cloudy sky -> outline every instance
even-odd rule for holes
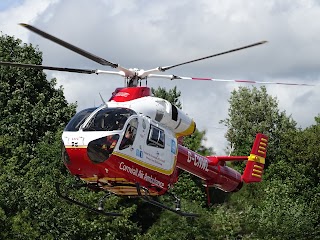
[[[174,1],[168,0],[156,1],[146,0],[134,1],[124,0],[120,1],[112,0],[0,0],[0,30],[3,34],[12,35],[36,46],[43,52],[43,65],[110,70],[41,37],[19,26],[20,22],[31,24],[79,47],[108,60],[128,68],[150,69],[160,66],[166,66],[205,56],[267,39],[267,44],[227,55],[175,68],[165,73],[184,76],[232,79],[248,79],[256,81],[264,81],[320,84],[320,0],[270,0],[266,1],[246,0],[239,1],[197,0]],[[228,101],[231,91],[244,84],[155,79],[149,79],[148,86],[157,88],[159,86],[169,89],[176,85],[182,93],[183,110],[194,118],[200,130],[207,130],[207,146],[212,146],[218,154],[223,154],[227,143],[224,137],[226,130],[218,121],[227,117]],[[63,85],[68,102],[78,102],[78,110],[100,104],[99,91],[107,100],[115,88],[123,86],[123,79],[116,76],[47,72],[48,78],[57,77],[59,85]],[[314,117],[320,113],[320,88],[272,85],[267,87],[269,94],[278,98],[280,108],[297,121],[299,126],[304,127],[314,123]]]

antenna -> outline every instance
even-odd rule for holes
[[[100,95],[100,91],[99,93],[100,97],[104,105],[105,104],[107,106],[108,106],[106,102],[103,98],[101,94]]]

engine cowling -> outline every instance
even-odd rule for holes
[[[196,125],[192,118],[191,118],[185,113],[172,104],[168,101],[160,98],[148,96],[125,102],[109,102],[108,106],[112,107],[113,106],[120,106],[129,108],[150,118],[168,127],[175,133],[177,137],[190,135],[196,130]]]

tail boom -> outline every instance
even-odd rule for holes
[[[211,187],[215,187],[220,189],[226,192],[230,192],[234,191],[239,190],[239,185],[241,189],[242,183],[242,178],[240,173],[233,169],[227,166],[222,162],[217,162],[209,157],[205,157],[198,154],[180,145],[178,146],[177,167],[190,173],[204,180],[206,186]]]
[[[177,167],[186,171],[204,180],[206,186],[218,188],[226,192],[232,192],[237,191],[243,186],[243,182],[248,183],[257,182],[261,182],[265,162],[268,137],[258,132],[251,151],[250,156],[210,156],[204,157],[180,145],[178,146]],[[247,161],[245,169],[242,175],[239,172],[225,165],[227,161]]]

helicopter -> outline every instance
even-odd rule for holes
[[[59,183],[55,184],[58,196],[69,202],[106,216],[121,216],[121,213],[105,211],[104,204],[107,198],[112,195],[131,197],[138,197],[153,205],[185,217],[196,217],[198,214],[181,211],[181,200],[171,191],[178,180],[181,170],[186,171],[201,179],[207,190],[212,186],[226,192],[237,192],[246,184],[261,182],[263,174],[269,137],[261,133],[257,133],[250,153],[246,156],[202,156],[183,146],[183,137],[191,135],[196,129],[196,124],[190,116],[166,100],[152,96],[151,90],[147,85],[147,78],[163,78],[173,80],[199,80],[212,81],[294,85],[309,85],[304,84],[252,81],[186,77],[174,75],[164,75],[163,72],[176,67],[265,44],[268,41],[262,41],[238,48],[177,64],[145,70],[136,68],[126,68],[88,52],[28,24],[22,23],[20,25],[35,33],[101,65],[110,67],[119,71],[113,71],[58,67],[0,61],[0,65],[15,67],[31,68],[87,74],[108,74],[122,76],[125,80],[125,86],[116,88],[109,100],[105,101],[100,94],[103,103],[98,107],[93,107],[81,110],[74,116],[66,126],[62,134],[61,157],[64,164],[71,174],[76,177],[76,183],[69,189],[79,189],[83,187],[96,191],[102,191],[106,194],[99,200],[97,208],[88,205],[72,198],[62,190]],[[246,161],[246,166],[242,174],[228,166],[226,162]],[[160,202],[156,196],[167,195],[171,197],[174,207]],[[146,86],[141,86],[141,81],[146,81]]]

